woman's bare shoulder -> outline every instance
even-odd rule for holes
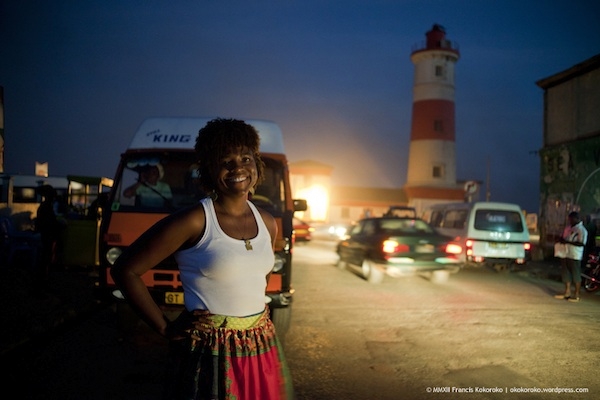
[[[275,235],[277,232],[277,224],[275,219],[272,214],[258,207],[257,208],[266,226],[272,235]]]
[[[185,208],[184,208],[171,215],[172,218],[180,223],[192,226],[196,225],[200,225],[203,227],[205,223],[205,212],[204,207],[199,203]]]

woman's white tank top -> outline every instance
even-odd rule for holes
[[[209,310],[211,313],[238,317],[251,315],[264,311],[265,305],[266,275],[272,270],[274,263],[274,255],[270,234],[260,214],[254,205],[248,201],[258,228],[258,235],[250,240],[253,250],[247,250],[244,241],[230,237],[222,230],[218,222],[213,202],[209,197],[201,200],[206,216],[205,233],[195,246],[176,252],[175,257],[179,267],[184,294],[184,302],[187,310]]]

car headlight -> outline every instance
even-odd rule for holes
[[[108,262],[113,266],[115,262],[122,253],[122,249],[115,247],[113,247],[108,250],[106,254],[106,258]]]
[[[276,253],[275,255],[275,259],[273,268],[273,272],[277,272],[282,270],[284,265],[286,261],[284,257],[283,257],[279,254]]]

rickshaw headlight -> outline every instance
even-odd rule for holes
[[[108,262],[113,266],[115,262],[122,253],[122,249],[115,247],[113,247],[108,250],[106,254],[106,258]]]
[[[285,258],[278,254],[275,254],[275,259],[273,268],[273,272],[278,272],[282,270],[285,263]]]

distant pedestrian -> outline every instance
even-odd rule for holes
[[[63,225],[59,220],[55,211],[56,191],[51,185],[44,185],[37,188],[37,193],[42,196],[42,200],[38,208],[35,223],[36,231],[40,234],[42,249],[39,265],[40,269],[38,279],[47,280],[51,266],[57,262],[57,247]]]
[[[584,253],[584,249],[587,242],[588,233],[581,220],[580,215],[576,212],[571,212],[568,216],[568,225],[559,241],[565,244],[565,255],[564,260],[561,264],[562,272],[562,279],[565,286],[565,293],[554,296],[559,299],[565,299],[571,302],[580,302],[581,272],[581,261]],[[571,284],[573,283],[575,287],[574,296],[571,296]]]

